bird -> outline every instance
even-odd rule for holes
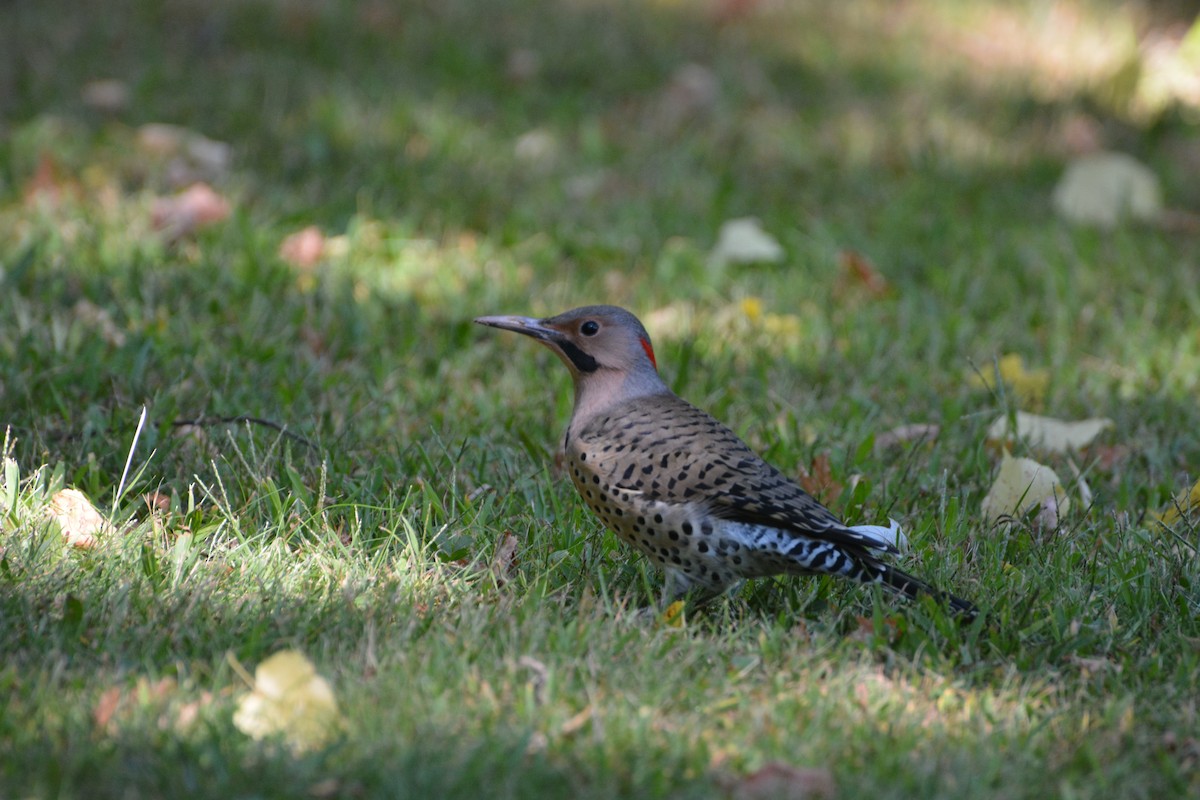
[[[574,383],[574,407],[563,442],[566,469],[583,501],[618,538],[647,557],[664,572],[663,606],[685,598],[701,606],[749,579],[785,574],[840,576],[864,584],[877,584],[909,600],[926,594],[948,605],[953,612],[973,619],[978,613],[973,603],[937,589],[882,559],[898,551],[898,527],[849,526],[758,454],[722,422],[673,393],[659,373],[649,334],[634,313],[612,305],[589,305],[543,319],[520,316],[480,316],[475,323],[532,337],[555,353],[568,368]]]

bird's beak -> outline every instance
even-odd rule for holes
[[[474,322],[483,325],[524,334],[539,340],[545,341],[562,336],[560,332],[543,324],[541,320],[518,316],[487,316],[475,318]]]

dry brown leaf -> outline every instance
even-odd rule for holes
[[[213,700],[212,692],[203,691],[198,699],[186,703],[179,707],[173,726],[176,731],[182,731],[188,729],[197,721],[201,709],[211,704]]]
[[[583,709],[564,722],[559,731],[560,735],[567,736],[572,735],[581,729],[592,719],[594,713],[593,706],[590,704]]]
[[[857,628],[849,634],[848,638],[861,643],[872,643],[875,639],[877,632],[874,618],[863,615],[856,615]],[[888,642],[893,643],[898,639],[901,633],[899,621],[892,617],[885,617],[882,621],[884,626],[882,631],[885,635]]]
[[[169,240],[175,240],[188,235],[199,229],[224,220],[231,214],[232,208],[228,200],[204,183],[196,183],[171,198],[160,198],[154,201],[151,214],[153,226],[157,229],[164,231]]]
[[[1102,444],[1089,446],[1086,453],[1095,460],[1095,468],[1105,472],[1111,472],[1128,459],[1133,454],[1133,448],[1127,444],[1120,443],[1116,444]]]
[[[165,513],[170,511],[171,496],[155,491],[144,494],[143,499],[149,509],[154,512]]]
[[[771,762],[732,783],[729,790],[730,800],[813,800],[817,798],[830,800],[836,796],[836,786],[831,770],[823,767],[797,767],[779,762]]]
[[[67,197],[79,198],[81,192],[78,183],[64,175],[61,167],[51,154],[43,152],[40,156],[34,173],[26,184],[23,192],[24,202],[28,205],[46,204],[51,207],[56,207]]]
[[[731,24],[752,16],[762,4],[762,0],[715,0],[711,9],[712,18],[718,25]]]
[[[280,245],[279,255],[282,260],[301,271],[309,271],[318,264],[325,254],[325,237],[319,228],[315,226],[309,226],[287,236]]]
[[[844,486],[833,478],[828,454],[822,453],[814,457],[809,468],[801,468],[801,473],[798,478],[798,482],[805,491],[826,505],[830,505],[836,502],[844,490]]]
[[[72,546],[87,549],[97,547],[99,535],[108,532],[108,524],[83,493],[75,489],[63,489],[53,495],[46,512],[51,519],[58,524],[68,544]]]
[[[876,436],[873,448],[877,453],[903,443],[914,442],[933,442],[940,433],[940,426],[936,424],[920,423],[914,423],[899,426]]]
[[[502,540],[497,546],[491,562],[491,571],[498,585],[503,585],[507,583],[516,562],[516,556],[519,544],[518,538],[509,531],[505,531]]]
[[[114,686],[104,691],[97,701],[92,713],[94,723],[97,728],[109,731],[122,699],[122,691],[120,687]]]
[[[839,256],[840,275],[839,280],[845,287],[861,287],[871,296],[878,299],[887,296],[891,291],[891,287],[885,276],[878,269],[865,255],[853,250],[843,250]]]

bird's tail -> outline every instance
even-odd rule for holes
[[[862,583],[876,583],[910,600],[914,600],[923,595],[927,595],[947,604],[954,612],[969,620],[973,619],[979,615],[978,608],[971,602],[944,591],[935,588],[922,580],[891,565],[868,556],[859,562],[861,571],[857,577]]]

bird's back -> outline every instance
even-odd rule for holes
[[[702,506],[717,519],[774,527],[801,536],[857,547],[879,548],[878,541],[849,529],[804,490],[756,454],[736,434],[707,413],[668,392],[621,402],[586,420],[573,420],[566,443],[568,459],[579,462],[601,484],[626,492],[635,492],[645,499],[676,505]]]

